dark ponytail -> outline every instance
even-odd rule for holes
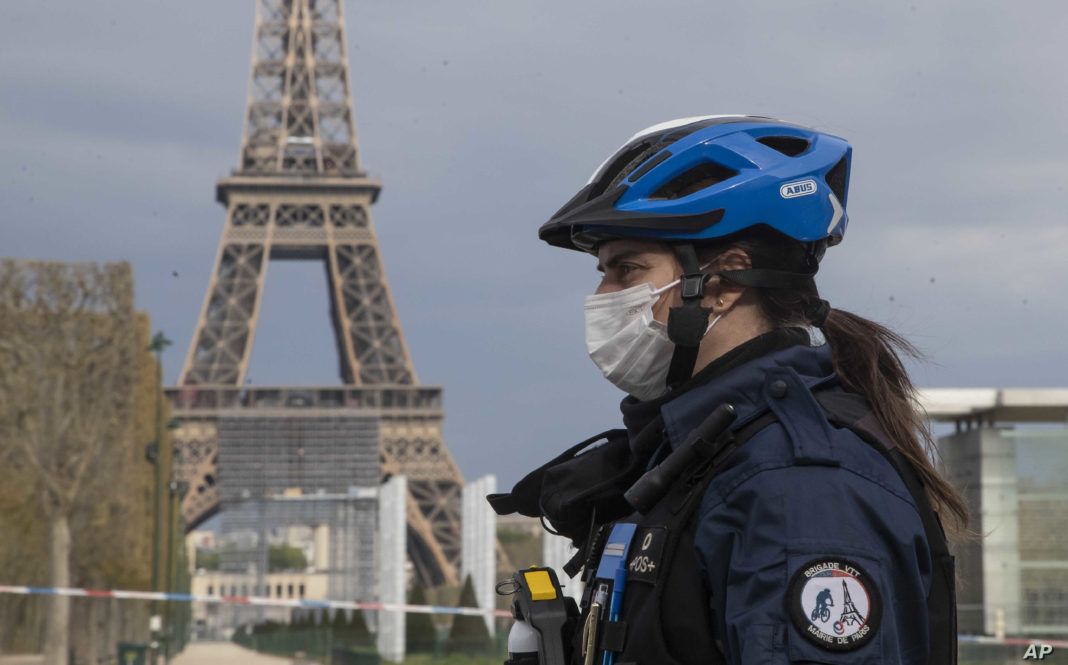
[[[903,365],[900,353],[921,361],[924,357],[910,342],[884,326],[847,311],[832,309],[821,330],[832,351],[836,371],[846,389],[866,397],[884,431],[910,462],[923,483],[933,507],[942,517],[950,534],[959,536],[964,534],[968,519],[968,509],[960,494],[938,473],[931,460],[938,455],[925,417],[916,400],[916,391]]]
[[[925,417],[916,400],[916,390],[902,362],[902,355],[923,360],[922,354],[902,336],[879,324],[844,310],[834,309],[821,300],[814,279],[808,279],[796,288],[756,289],[761,309],[773,328],[814,325],[820,329],[832,352],[834,367],[845,390],[863,395],[870,404],[882,428],[912,465],[923,483],[933,508],[941,515],[948,534],[960,537],[966,534],[968,509],[960,494],[939,473],[931,461],[936,455],[933,439]],[[740,249],[749,256],[753,267],[804,272],[810,252],[802,245],[774,232],[752,231],[743,238],[701,247],[699,251],[703,264],[730,248]]]

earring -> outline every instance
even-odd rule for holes
[[[723,306],[724,303],[723,302],[722,298],[718,298],[720,299],[717,299],[716,304],[718,306]]]

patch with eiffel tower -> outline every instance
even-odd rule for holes
[[[793,575],[788,588],[787,601],[790,617],[797,631],[813,644],[830,651],[851,651],[859,648],[871,641],[878,631],[882,608],[880,595],[874,579],[856,562],[838,557],[821,557],[805,562]]]

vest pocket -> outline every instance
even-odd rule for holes
[[[784,651],[783,637],[784,631],[784,626],[777,624],[757,624],[746,628],[743,639],[740,645],[740,653],[734,662],[747,664],[752,663],[770,664],[790,662]]]

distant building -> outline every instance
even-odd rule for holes
[[[251,596],[291,600],[328,600],[329,576],[328,572],[301,572],[291,571],[266,574],[263,587],[257,584],[257,576],[248,574],[243,575],[222,573],[215,571],[199,571],[191,580],[191,593],[196,595]],[[193,603],[193,621],[201,638],[216,639],[228,639],[235,626],[232,609],[225,605],[210,603]],[[292,609],[288,607],[265,607],[262,619],[285,623],[291,621]]]
[[[958,627],[961,634],[1013,635],[1029,637],[1062,637],[1068,634],[1068,427],[1068,389],[928,389],[920,392],[923,403],[933,421],[955,423],[955,433],[940,437],[937,444],[950,482],[962,492],[970,508],[970,529],[979,535],[975,540],[956,547],[958,582]]]
[[[290,600],[329,600],[331,579],[330,562],[330,533],[326,524],[315,527],[295,525],[269,529],[267,536],[270,545],[284,545],[301,551],[308,565],[304,571],[292,570],[265,573],[262,578],[255,572],[242,574],[192,566],[191,593],[195,595],[250,596]],[[193,603],[193,621],[201,637],[217,639],[228,637],[231,630],[237,626],[235,613],[231,609],[219,604]],[[215,531],[193,531],[186,538],[191,549],[218,555]],[[262,620],[289,622],[291,618],[291,609],[287,607],[268,607],[263,610]],[[190,557],[191,564],[195,564],[195,555]]]

